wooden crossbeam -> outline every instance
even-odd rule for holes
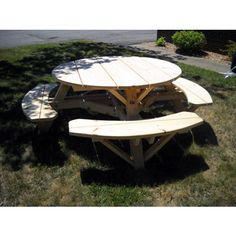
[[[143,102],[141,101],[154,89],[151,87],[144,89],[140,95],[139,96],[137,100],[138,104],[139,103]]]
[[[111,89],[108,91],[112,94],[120,101],[125,105],[127,105],[128,102],[127,101],[119,92],[113,89]]]
[[[164,146],[176,133],[171,133],[170,135],[162,136],[161,136],[159,140],[158,140],[145,152],[144,156],[144,160],[146,161],[148,160]]]
[[[177,91],[175,92],[166,92],[160,93],[154,92],[147,98],[145,98],[144,102],[143,100],[144,108],[150,107],[149,106],[155,102],[160,101],[177,100],[179,100],[185,98],[185,95],[181,92],[177,92]]]
[[[125,115],[125,111],[122,105],[123,104],[120,104],[115,96],[111,94],[111,99],[114,106],[115,107],[115,111],[121,120],[126,120],[127,118],[126,113]]]

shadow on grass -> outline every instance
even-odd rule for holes
[[[58,136],[56,133],[50,132],[52,133],[42,134],[37,134],[37,130],[36,128],[32,141],[32,146],[34,154],[36,158],[35,162],[43,165],[54,166],[63,166],[66,160],[68,160],[67,156],[62,151],[59,143]]]
[[[35,126],[26,119],[21,108],[21,101],[26,93],[40,83],[51,83],[53,80],[51,76],[51,71],[58,65],[72,60],[95,56],[114,55],[137,55],[142,56],[144,54],[122,47],[110,44],[87,42],[69,42],[38,47],[30,46],[27,49],[27,54],[23,55],[20,49],[17,53],[17,50],[13,51],[9,50],[10,60],[0,55],[0,159],[1,163],[8,164],[15,170],[19,169],[25,162],[39,162],[53,164],[55,158],[51,157],[45,159],[43,156],[58,156],[63,159],[60,153],[55,154],[52,150],[57,149],[59,144],[50,142],[53,138],[50,140],[38,137],[36,142],[33,130]],[[34,150],[30,150],[29,145],[30,147],[33,139],[33,144]],[[42,150],[37,146],[41,145]],[[48,155],[45,154],[48,148]]]
[[[96,143],[98,156],[95,155],[94,152],[87,155],[85,150],[83,147],[86,145],[90,151],[93,149],[91,141],[82,139],[77,140],[77,151],[86,158],[92,157],[92,161],[98,161],[107,168],[100,169],[98,168],[89,168],[81,170],[81,178],[83,184],[88,184],[95,183],[103,185],[116,185],[133,186],[137,185],[142,186],[156,186],[168,182],[174,182],[203,171],[207,170],[209,167],[201,156],[189,154],[185,154],[187,150],[191,145],[193,141],[193,137],[190,132],[186,134],[177,135],[159,151],[157,155],[147,162],[145,170],[136,171],[130,166],[103,146]],[[127,149],[127,144],[122,147]],[[76,138],[72,141],[76,142]],[[212,144],[216,144],[215,140]],[[208,140],[206,144],[210,143]]]
[[[218,141],[216,136],[212,128],[209,123],[205,122],[200,126],[196,127],[192,129],[192,131],[194,138],[195,143],[199,145],[199,146],[214,145],[218,145]]]

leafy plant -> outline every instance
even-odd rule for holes
[[[226,50],[227,53],[230,58],[232,58],[233,55],[236,51],[236,42],[230,40],[228,44],[226,46],[227,49]]]
[[[206,40],[205,36],[202,32],[190,31],[178,31],[180,32],[176,32],[172,37],[173,43],[180,49],[184,51],[191,52],[196,52],[201,50],[206,44]]]
[[[166,37],[161,37],[156,40],[156,45],[159,46],[165,46],[166,41],[165,38]]]

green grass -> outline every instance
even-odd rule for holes
[[[0,205],[5,206],[145,206],[236,206],[236,156],[235,141],[236,131],[235,126],[236,108],[236,80],[232,78],[224,80],[222,76],[214,72],[183,64],[179,64],[183,72],[183,76],[197,82],[208,90],[213,98],[214,102],[213,106],[201,107],[196,111],[207,123],[193,130],[193,134],[179,135],[160,151],[159,155],[147,162],[147,170],[143,172],[136,172],[120,159],[101,145],[97,144],[93,145],[88,139],[70,137],[65,127],[68,120],[74,117],[89,117],[89,114],[82,110],[63,112],[55,123],[53,131],[45,136],[35,136],[35,125],[28,121],[23,114],[21,108],[21,101],[25,93],[39,83],[52,82],[51,72],[54,67],[64,62],[86,57],[109,55],[130,55],[147,56],[146,54],[110,44],[81,41],[74,42],[27,46],[17,48],[0,50],[0,193]]]

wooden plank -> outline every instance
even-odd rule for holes
[[[178,78],[178,79],[172,82],[175,86],[179,88],[186,96],[188,101],[190,104],[199,105],[205,105],[212,104],[213,102],[211,97],[207,90],[202,87],[199,85],[189,80],[182,78]]]
[[[124,63],[121,63],[123,62],[119,60],[119,57],[105,57],[103,58],[108,61],[104,62],[101,63],[101,64],[104,69],[110,76],[119,88],[135,87],[142,86],[147,86],[147,81],[146,81],[138,74]]]
[[[62,64],[53,69],[52,74],[60,83],[70,85],[78,85],[82,87],[84,86],[84,85],[78,72],[76,64],[74,61],[69,62],[64,64]]]
[[[45,84],[44,90],[42,96],[42,102],[41,109],[39,117],[40,120],[44,119],[45,120],[49,120],[53,119],[57,117],[57,111],[54,110],[51,106],[48,101],[49,93],[50,95],[51,90],[57,86],[56,84]]]
[[[52,73],[59,82],[62,83],[75,86],[75,90],[79,90],[79,87],[85,87],[88,89],[102,89],[116,88],[124,89],[128,87],[143,88],[153,85],[161,84],[176,79],[181,73],[181,69],[176,65],[172,63],[154,58],[136,57],[118,57],[113,56],[109,57],[96,57],[89,59],[82,59],[63,64],[55,68]]]
[[[92,58],[90,59],[86,59],[76,60],[75,63],[76,65],[82,81],[84,86],[85,84],[87,88],[88,87],[103,87],[101,88],[108,87],[118,87],[117,85],[110,75],[105,71],[102,65],[101,64],[105,61],[102,59],[96,58]]]
[[[179,77],[182,73],[182,71],[180,67],[173,63],[167,61],[154,58],[144,57],[140,57],[140,61],[141,59],[143,63],[146,62],[150,65],[153,66],[152,70],[156,70],[160,72],[157,74],[159,78],[163,75],[163,79],[161,79],[162,81],[159,80],[159,83],[165,83],[169,81],[173,80]],[[155,83],[155,79],[153,82]],[[164,75],[165,73],[165,77]]]
[[[96,120],[80,119],[69,121],[69,131],[71,135],[101,139],[133,139],[146,138],[154,136],[160,136],[175,132],[183,132],[192,128],[204,122],[197,114],[190,112],[182,112],[158,118],[142,120],[124,121],[118,121]]]
[[[56,84],[40,84],[28,92],[24,97],[22,101],[22,107],[23,111],[27,118],[28,118],[32,121],[36,121],[35,122],[43,120],[45,120],[43,121],[55,119],[57,115],[57,113],[51,106],[48,101],[48,97],[51,90],[57,86]]]
[[[38,120],[39,120],[40,113],[43,100],[42,99],[43,93],[45,86],[44,84],[40,84],[34,88],[27,93],[24,97],[22,101],[22,109],[27,118],[28,118],[33,121]]]
[[[177,77],[181,74],[181,71],[179,67],[172,63],[158,59],[154,58],[138,57],[119,57],[119,59],[123,61],[125,63],[133,70],[143,78],[147,83],[147,85],[151,85],[164,83]]]

